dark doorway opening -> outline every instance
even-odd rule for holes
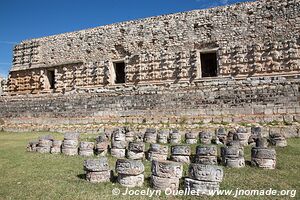
[[[115,74],[116,76],[115,83],[117,84],[121,83],[125,83],[126,76],[125,71],[125,63],[123,62],[118,62],[114,63]]]
[[[55,87],[55,74],[54,70],[48,70],[47,72],[47,76],[49,83],[50,89],[54,89]]]
[[[200,54],[201,60],[201,67],[202,77],[216,77],[217,75],[217,53],[215,52],[212,52],[208,53],[202,53]]]

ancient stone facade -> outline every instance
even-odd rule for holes
[[[4,97],[0,98],[1,109],[0,115],[8,128],[19,124],[31,126],[35,124],[41,125],[86,124],[102,122],[124,122],[135,123],[148,122],[163,123],[178,122],[186,117],[190,123],[218,121],[233,122],[240,120],[260,122],[287,119],[293,122],[299,120],[300,108],[299,102],[300,40],[299,36],[300,24],[300,0],[258,0],[256,1],[203,10],[199,10],[155,17],[109,25],[75,32],[24,41],[15,47],[13,67],[10,72]]]
[[[174,82],[185,80],[191,82],[195,79],[200,79],[209,74],[203,74],[202,71],[209,72],[200,65],[205,64],[203,60],[210,59],[204,55],[209,52],[215,52],[217,59],[217,74],[210,74],[219,78],[230,76],[246,76],[276,74],[291,74],[299,72],[299,54],[300,42],[298,34],[300,28],[299,19],[300,0],[292,0],[276,1],[262,0],[253,2],[215,8],[168,15],[109,25],[86,30],[25,41],[15,47],[13,67],[10,73],[8,88],[8,93],[30,93],[51,91],[58,92],[69,91],[77,88],[115,85],[117,63],[125,63],[125,84],[132,84],[169,81]],[[210,66],[214,62],[209,62]]]
[[[6,84],[4,79],[0,76],[0,95],[4,94],[3,93],[3,92],[5,85]]]

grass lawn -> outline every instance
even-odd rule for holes
[[[94,199],[145,199],[145,196],[112,196],[112,188],[118,188],[123,192],[125,188],[116,183],[93,184],[84,180],[83,161],[85,158],[78,156],[71,157],[60,155],[43,154],[26,152],[25,148],[29,140],[37,138],[46,133],[12,133],[0,132],[0,199]],[[225,174],[223,182],[221,184],[221,189],[269,189],[271,188],[279,190],[300,190],[300,138],[295,139],[288,139],[288,148],[276,148],[277,154],[277,170],[267,170],[259,169],[248,166],[241,169],[235,169],[225,168]],[[154,199],[233,199],[233,197],[224,196],[212,197],[200,197],[186,196],[182,197],[178,196],[172,197],[163,196],[151,198]],[[149,188],[150,161],[144,161],[146,170],[144,188]],[[239,197],[239,199],[292,199],[286,196],[280,197],[274,197],[267,196],[263,197]],[[250,160],[250,148],[245,148],[246,160]],[[116,159],[110,157],[110,165],[113,170]],[[96,137],[95,135],[82,135],[81,138],[89,138]],[[52,134],[58,139],[62,139],[63,134]],[[299,191],[294,199],[300,199]],[[187,166],[184,167],[186,172]]]

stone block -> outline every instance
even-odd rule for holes
[[[152,163],[151,172],[152,170],[152,175],[158,176],[164,178],[181,178],[182,176],[183,171],[183,167],[181,163],[169,161],[161,161],[153,160]]]
[[[171,155],[171,160],[175,162],[183,163],[188,164],[190,163],[190,156],[180,155]]]
[[[213,165],[205,165],[192,163],[189,167],[189,176],[190,178],[202,181],[219,182],[221,182],[223,178],[223,168],[219,166]]]
[[[166,178],[153,175],[151,175],[151,184],[152,188],[156,190],[160,190],[164,191],[168,189],[175,191],[179,189],[179,178]]]
[[[138,175],[143,173],[144,171],[144,167],[143,163],[139,160],[134,160],[118,159],[116,163],[116,171],[118,174],[131,175]]]
[[[191,147],[188,145],[174,145],[176,146],[171,146],[171,154],[174,155],[191,155]]]
[[[143,186],[144,180],[144,174],[135,175],[131,175],[119,174],[117,179],[118,183],[119,183],[123,186],[128,187],[139,187]]]
[[[216,165],[218,164],[217,160],[217,156],[209,156],[195,155],[194,158],[194,163],[208,165]]]
[[[261,148],[259,148],[253,147],[251,151],[251,156],[252,158],[269,159],[274,159],[275,161],[276,157],[276,153],[275,149]]]
[[[111,178],[111,173],[108,169],[107,171],[87,171],[86,174],[86,180],[92,183],[98,183],[109,182]]]
[[[205,145],[207,146],[197,146],[196,149],[196,155],[207,156],[217,156],[217,146],[212,146],[214,145],[209,146]]]
[[[62,153],[65,155],[71,156],[78,155],[78,148],[62,148]]]
[[[87,171],[93,172],[100,171],[108,171],[109,169],[108,159],[106,157],[102,157],[98,159],[93,159],[85,160],[84,163],[84,170]]]
[[[126,149],[121,149],[113,148],[109,150],[111,151],[110,152],[112,157],[121,158],[125,158],[126,154]]]
[[[184,181],[184,185],[185,189],[189,189],[191,191],[196,191],[194,192],[198,195],[208,195],[212,194],[209,192],[219,190],[219,183],[217,182],[211,182],[195,180],[190,178],[185,178]]]

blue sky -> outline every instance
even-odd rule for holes
[[[12,52],[13,46],[23,40],[27,39],[40,37],[84,29],[113,23],[118,22],[154,16],[205,8],[247,1],[248,0],[0,0],[0,76],[6,77],[11,66],[12,58]]]

